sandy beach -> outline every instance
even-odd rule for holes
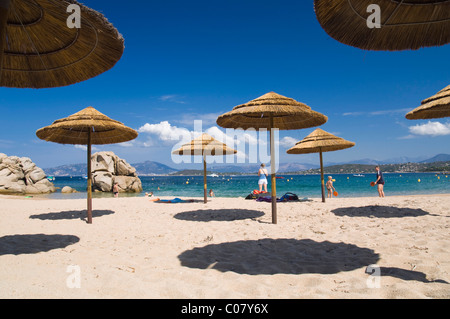
[[[88,225],[85,220],[86,201],[81,199],[54,200],[0,196],[0,298],[236,298],[450,298],[450,235],[450,195],[431,195],[427,196],[372,198],[333,198],[324,203],[317,199],[301,202],[279,203],[278,208],[278,225],[271,224],[271,204],[242,198],[212,198],[208,204],[200,202],[170,204],[154,203],[143,197],[129,198],[94,199],[93,225]],[[368,274],[368,265],[376,265]]]

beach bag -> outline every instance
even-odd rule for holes
[[[244,199],[250,200],[248,199],[256,199],[257,198],[255,194],[251,193]]]
[[[287,196],[288,200],[293,201],[298,201],[299,199],[299,198],[296,194],[289,192],[288,192],[284,195]]]
[[[293,193],[289,192],[285,193],[280,199],[282,201],[298,201],[299,199],[297,195]]]

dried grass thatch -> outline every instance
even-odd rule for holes
[[[356,144],[336,136],[323,130],[318,128],[294,146],[287,151],[288,154],[303,154],[325,152],[341,150],[352,147]]]
[[[87,223],[92,224],[92,182],[91,159],[91,144],[98,145],[118,143],[129,141],[134,139],[139,135],[136,131],[126,126],[120,122],[113,120],[91,107],[89,107],[66,118],[55,121],[52,125],[40,129],[35,133],[39,138],[43,140],[62,144],[83,145],[87,145],[87,173],[88,177],[87,182]]]
[[[382,50],[395,51],[445,45],[450,42],[450,1],[446,0],[314,0],[317,18],[323,29],[332,37],[341,43],[368,50]],[[372,12],[367,12],[368,6],[372,4],[380,5],[381,13],[381,28],[369,28],[366,21]]]
[[[406,118],[411,120],[420,119],[428,119],[439,118],[450,117],[450,85],[449,85],[440,91],[435,95],[422,101],[422,105],[419,107],[413,110],[406,115]]]
[[[293,147],[286,152],[289,154],[297,154],[320,153],[321,186],[322,192],[322,202],[325,202],[325,189],[323,159],[322,152],[327,152],[341,150],[352,147],[356,144],[354,143],[338,137],[319,128],[318,128]]]
[[[205,133],[200,136],[192,140],[191,142],[184,145],[180,148],[172,152],[172,154],[179,155],[189,155],[194,156],[199,155],[203,156],[203,167],[204,189],[204,203],[207,203],[207,188],[206,165],[206,156],[231,155],[237,153],[237,151],[227,146],[223,143],[215,139],[207,134]]]
[[[198,155],[212,156],[223,155],[232,155],[237,153],[237,151],[229,147],[216,139],[205,133],[200,136],[192,140],[191,142],[184,145],[180,148],[172,152],[172,154],[179,155],[189,155],[193,156]]]
[[[225,128],[247,129],[252,128],[256,129],[267,128],[277,128],[281,130],[293,130],[318,126],[326,123],[327,119],[325,115],[314,111],[308,106],[291,98],[288,98],[273,92],[270,92],[260,97],[245,104],[239,105],[233,108],[233,110],[218,117],[217,122],[218,125]],[[273,126],[271,126],[270,120],[271,116],[273,119]]]
[[[323,114],[313,111],[310,107],[291,98],[286,97],[273,92],[270,92],[260,97],[245,104],[239,105],[233,108],[233,110],[218,117],[217,124],[222,127],[240,129],[269,129],[270,135],[271,169],[271,190],[272,212],[272,223],[277,224],[276,176],[275,171],[274,135],[271,129],[290,130],[300,129],[318,126],[327,122],[328,118]]]
[[[91,144],[98,145],[119,143],[129,141],[134,139],[139,135],[136,131],[126,126],[122,123],[111,119],[92,107],[89,107],[66,118],[55,121],[52,125],[39,129],[35,134],[41,139],[62,144],[83,145],[87,145],[89,131],[91,131]]]
[[[100,13],[84,6],[73,0],[13,0],[7,16],[6,33],[3,45],[3,68],[0,74],[0,86],[23,88],[42,88],[66,86],[92,78],[112,68],[121,57],[124,50],[124,39],[107,19]],[[66,11],[69,4],[78,4],[81,8],[81,28],[69,29],[66,22],[71,13]]]

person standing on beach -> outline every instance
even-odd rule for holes
[[[118,197],[119,189],[117,181],[115,184],[114,182],[113,191],[114,197],[118,198],[116,197]]]
[[[385,197],[384,190],[384,185],[385,183],[382,172],[381,171],[379,166],[376,166],[375,168],[377,172],[377,179],[375,183],[376,184],[378,189],[379,197]]]
[[[259,190],[261,193],[263,185],[264,185],[264,192],[268,193],[267,192],[267,186],[268,182],[267,179],[268,173],[266,169],[265,168],[265,164],[263,163],[260,168],[258,172],[259,180],[258,179]]]
[[[328,198],[332,198],[333,191],[335,191],[335,189],[333,185],[333,183],[332,176],[328,176],[328,180],[326,184],[326,187],[328,191]]]

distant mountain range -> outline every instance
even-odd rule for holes
[[[422,170],[428,167],[435,167],[432,165],[415,165],[404,166],[408,163],[426,164],[438,162],[446,162],[450,161],[450,154],[440,154],[428,159],[419,158],[413,159],[405,157],[383,161],[378,161],[370,159],[365,159],[343,163],[325,163],[327,167],[335,166],[334,169],[343,169],[346,171],[351,170],[357,172],[361,169],[354,165],[369,165],[373,171],[373,165],[391,165],[398,164],[395,166],[389,167],[389,169],[406,169],[407,171],[417,169]],[[152,161],[148,161],[141,163],[130,164],[136,168],[137,174],[141,176],[162,175],[176,174],[176,173],[185,175],[189,171],[195,172],[196,170],[175,169],[164,164]],[[259,168],[259,164],[235,164],[233,165],[208,165],[208,172],[212,172],[220,174],[232,173],[241,174],[247,174],[256,173]],[[45,173],[50,176],[82,176],[86,174],[87,169],[86,164],[73,164],[71,165],[64,165],[53,168],[48,168],[44,169]],[[320,165],[293,163],[280,163],[278,173],[297,172],[307,172],[311,173],[318,169]],[[364,170],[370,168],[365,166]]]
[[[131,164],[136,170],[138,175],[144,176],[149,175],[165,175],[177,172],[178,170],[157,162],[149,161],[141,163]],[[87,164],[73,164],[71,165],[66,165],[60,166],[53,168],[47,168],[43,171],[49,176],[81,176],[86,175],[87,169]]]
[[[450,155],[448,154],[439,154],[431,158],[420,162],[421,163],[426,163],[441,162],[450,161]]]
[[[136,170],[138,175],[144,176],[147,175],[164,175],[174,173],[180,170],[178,170],[157,162],[149,161],[142,163],[131,164]]]
[[[82,176],[86,175],[87,171],[87,165],[85,164],[73,164],[71,165],[64,165],[53,168],[48,168],[44,169],[44,171],[47,175],[48,176]]]
[[[385,173],[405,173],[409,172],[413,173],[418,172],[450,172],[450,161],[438,161],[440,162],[422,163],[413,163],[387,164],[380,164],[380,169]],[[341,165],[335,165],[324,167],[324,174],[366,174],[370,173],[375,174],[374,165],[358,164],[343,164]],[[296,173],[303,174],[320,174],[320,168],[315,168],[317,169],[313,169],[302,171]]]

